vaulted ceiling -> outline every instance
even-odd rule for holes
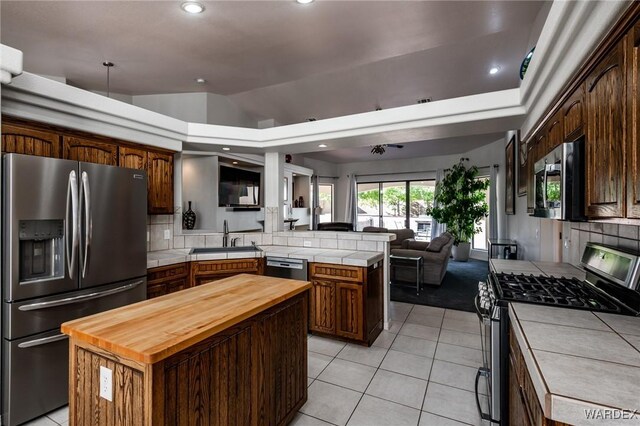
[[[204,91],[225,95],[257,119],[273,118],[282,125],[301,122],[310,117],[320,119],[412,104],[423,98],[438,100],[517,87],[519,64],[539,34],[532,34],[532,26],[545,2],[533,1],[317,1],[306,6],[288,0],[203,2],[206,11],[199,15],[188,15],[180,9],[180,1],[0,1],[0,38],[2,43],[23,50],[26,71],[66,78],[69,83],[90,90],[106,90],[106,76],[102,61],[109,60],[116,64],[111,73],[111,91],[131,95]],[[501,69],[494,76],[487,73],[493,65]],[[204,85],[196,84],[195,78],[207,79]]]

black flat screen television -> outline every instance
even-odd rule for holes
[[[221,165],[219,168],[219,206],[251,206],[255,207],[260,205],[260,186],[261,174],[257,172],[240,169]]]

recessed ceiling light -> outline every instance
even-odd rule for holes
[[[232,164],[236,165],[239,163],[237,161],[233,161]]]
[[[202,13],[205,9],[203,5],[199,3],[188,1],[190,2],[186,2],[182,3],[181,8],[186,12],[192,14],[197,14]]]
[[[228,147],[226,147],[221,148],[225,151],[229,151],[232,149]]]
[[[500,70],[500,68],[496,66],[493,67],[489,70],[489,74],[493,75],[499,72]]]
[[[328,146],[325,144],[319,144],[318,147],[322,148],[326,148]]]
[[[308,4],[313,2],[315,0],[297,0],[295,1],[299,4]]]
[[[203,84],[207,82],[206,81],[204,78],[197,78],[196,77],[195,82],[199,84]]]

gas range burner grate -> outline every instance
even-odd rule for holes
[[[619,306],[589,284],[575,278],[560,278],[520,274],[520,275],[501,273],[493,274],[495,286],[500,300],[517,301],[600,311],[617,313],[621,311]]]

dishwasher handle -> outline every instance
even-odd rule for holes
[[[267,266],[282,268],[289,269],[295,269],[302,270],[304,267],[304,262],[300,260],[296,259],[283,259],[279,258],[271,259],[267,258]]]

